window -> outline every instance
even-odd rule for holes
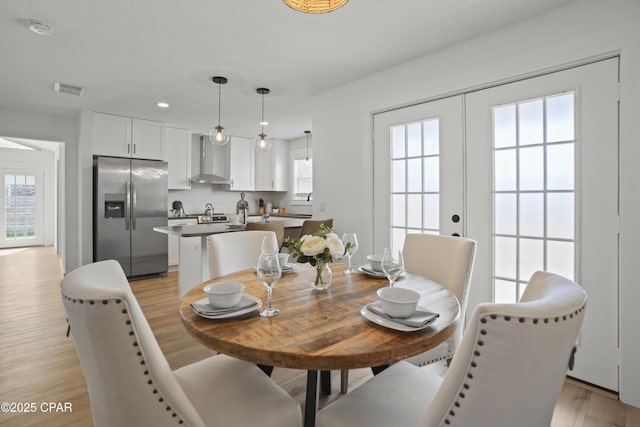
[[[35,176],[25,175],[7,175],[4,176],[4,216],[5,220],[4,229],[4,240],[13,240],[36,239],[36,181]]]
[[[292,204],[305,204],[309,202],[310,196],[313,190],[313,158],[306,159],[304,156],[303,158],[294,158],[292,170]]]

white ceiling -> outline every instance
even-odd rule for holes
[[[271,88],[271,94],[265,96],[266,134],[276,138],[289,139],[303,136],[304,129],[311,129],[310,98],[314,95],[395,65],[562,6],[574,0],[352,0],[337,12],[321,15],[307,15],[291,10],[279,0],[1,0],[0,5],[0,105],[15,109],[73,116],[82,108],[161,121],[204,132],[217,123],[217,86],[209,79],[215,75],[226,76],[230,82],[222,87],[222,125],[234,135],[253,136],[259,132],[260,96],[255,92],[258,87]],[[76,97],[53,92],[54,81],[86,87],[86,96]],[[55,32],[51,37],[39,36],[29,31],[25,22],[34,18],[52,26]],[[161,110],[154,105],[159,101],[171,103],[171,109]]]

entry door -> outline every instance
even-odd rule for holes
[[[0,169],[0,185],[2,185],[2,192],[0,196],[0,226],[2,230],[0,237],[0,248],[28,246],[43,245],[43,193],[42,184],[43,170]]]
[[[467,233],[479,242],[469,303],[469,308],[486,301],[516,302],[531,275],[535,270],[547,270],[575,279],[588,293],[587,311],[578,345],[575,368],[570,375],[611,390],[618,390],[617,361],[618,339],[618,206],[617,58],[473,93],[466,96],[467,198]]]
[[[381,253],[388,246],[402,248],[407,233],[454,234],[462,235],[464,228],[463,195],[463,96],[457,96],[379,114],[374,117],[374,227],[373,244],[375,253]]]

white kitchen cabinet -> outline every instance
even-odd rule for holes
[[[172,235],[168,235],[168,261],[169,271],[176,271],[179,263],[179,237]],[[182,218],[178,219],[168,219],[168,226],[173,226],[196,225],[197,223],[197,219],[193,218]]]
[[[191,138],[191,132],[188,130],[169,127],[165,127],[165,136],[168,167],[168,189],[191,189],[191,151],[192,147]]]
[[[235,191],[252,191],[255,189],[254,182],[254,170],[255,152],[252,139],[237,137],[232,137],[229,143],[229,148],[228,152],[229,156],[229,175],[231,182],[229,189]]]
[[[164,123],[101,113],[93,113],[93,154],[98,155],[135,158],[155,160],[164,160],[166,156],[165,149]]]
[[[274,149],[276,144],[274,143],[271,149],[267,151],[255,150],[255,190],[260,191],[268,191],[273,190],[274,186],[273,171],[273,157]]]
[[[289,191],[289,144],[285,141],[276,141],[272,147],[273,155],[273,178],[274,182],[273,189],[275,191]]]
[[[267,153],[256,149],[255,156],[255,190],[270,191],[288,191],[287,173],[288,169],[288,149],[287,142],[279,140],[273,140],[271,149]]]

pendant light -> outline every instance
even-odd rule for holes
[[[260,123],[261,127],[261,133],[254,139],[254,143],[256,148],[261,151],[269,151],[272,145],[271,139],[264,133],[264,126],[268,124],[264,119],[264,95],[270,93],[270,90],[267,88],[258,88],[257,91],[258,94],[262,95],[262,119]]]
[[[313,14],[327,13],[335,10],[346,4],[349,0],[282,0],[286,5],[293,9],[304,13]]]
[[[309,162],[309,137],[311,133],[311,131],[309,130],[305,130],[304,132],[306,135],[306,162]]]
[[[212,129],[209,133],[209,140],[215,145],[220,146],[224,146],[229,142],[230,138],[229,134],[226,132],[224,132],[224,128],[220,125],[221,106],[221,85],[227,83],[228,79],[220,76],[212,77],[212,81],[217,84],[219,89],[218,104],[218,125]]]

